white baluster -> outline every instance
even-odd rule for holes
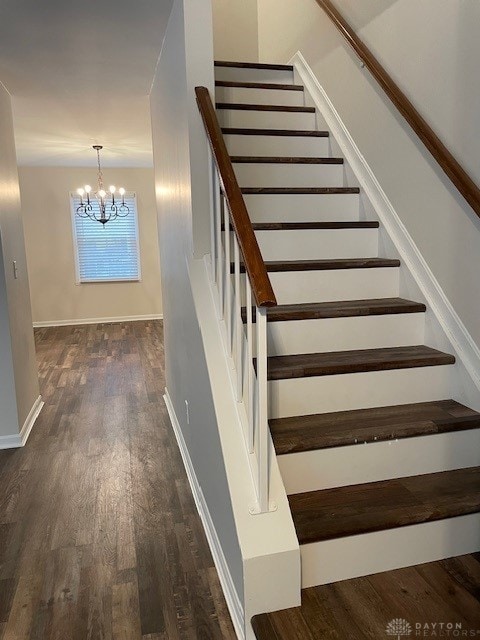
[[[216,167],[212,159],[211,163],[212,183],[213,192],[212,205],[211,234],[211,267],[213,279],[213,282],[218,282],[218,268],[216,256],[217,252],[217,219],[221,216],[220,195],[220,191],[218,175]]]
[[[231,260],[230,256],[231,252],[230,227],[230,222],[228,206],[225,203],[224,210],[224,239],[225,261],[225,293],[224,316],[227,332],[227,352],[230,357],[232,354],[232,300],[231,265]]]
[[[224,267],[223,258],[224,252],[221,228],[222,224],[223,214],[225,207],[224,196],[219,192],[220,196],[219,201],[219,208],[216,220],[216,230],[217,252],[217,271],[218,303],[218,313],[220,321],[224,317],[223,308],[224,284]]]
[[[254,436],[255,432],[254,417],[254,397],[255,391],[253,361],[253,329],[252,306],[252,291],[248,275],[246,275],[246,307],[247,329],[247,355],[246,359],[247,379],[247,408],[248,436],[247,441],[249,453],[254,453]]]
[[[267,371],[267,309],[264,307],[256,307],[257,349],[257,449],[258,473],[258,496],[260,513],[263,513],[269,510],[269,449],[268,426],[268,403],[267,396],[268,392]]]
[[[240,275],[240,256],[238,240],[235,233],[233,233],[234,253],[234,303],[235,301],[234,313],[235,356],[236,378],[236,385],[235,392],[237,402],[241,402],[243,395],[243,324],[241,314],[241,298]]]

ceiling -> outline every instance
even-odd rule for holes
[[[12,96],[18,160],[20,165],[65,166],[89,166],[95,164],[95,155],[90,146],[96,143],[104,145],[103,162],[106,166],[140,167],[152,165],[150,121],[148,96],[173,0],[0,0],[0,79]]]

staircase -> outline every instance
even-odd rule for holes
[[[401,261],[383,253],[379,221],[365,219],[360,209],[360,187],[351,180],[344,158],[333,155],[329,131],[316,129],[320,119],[314,107],[306,105],[304,88],[294,82],[293,68],[287,65],[215,62],[217,114],[278,303],[267,310],[269,425],[301,549],[303,587],[311,586],[426,561],[479,548],[477,533],[480,527],[480,414],[454,400],[455,357],[424,343],[426,315],[431,313],[423,303],[400,297]],[[246,322],[247,309],[241,309]]]

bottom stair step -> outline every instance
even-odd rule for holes
[[[480,512],[480,467],[470,468],[410,477],[298,494],[289,496],[290,508],[300,544],[305,544],[368,533],[451,518]]]

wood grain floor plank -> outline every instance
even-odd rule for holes
[[[8,640],[179,640],[186,638],[234,639],[235,635],[163,400],[164,378],[163,325],[156,321],[38,329],[35,333],[41,392],[46,403],[24,449],[0,451],[0,638]]]
[[[412,625],[412,637],[454,637],[451,631],[447,633],[446,624],[462,625],[457,637],[478,637],[480,633],[480,602],[478,596],[480,585],[480,563],[474,554],[421,565],[306,589],[302,591],[302,606],[257,616],[252,620],[257,640],[300,640],[305,637],[312,637],[319,640],[375,640],[387,637],[386,631],[387,623],[396,618],[404,618]],[[428,624],[430,628],[425,632],[416,628]],[[307,633],[301,628],[304,623],[308,629]],[[442,632],[440,626],[443,622],[444,628]]]

